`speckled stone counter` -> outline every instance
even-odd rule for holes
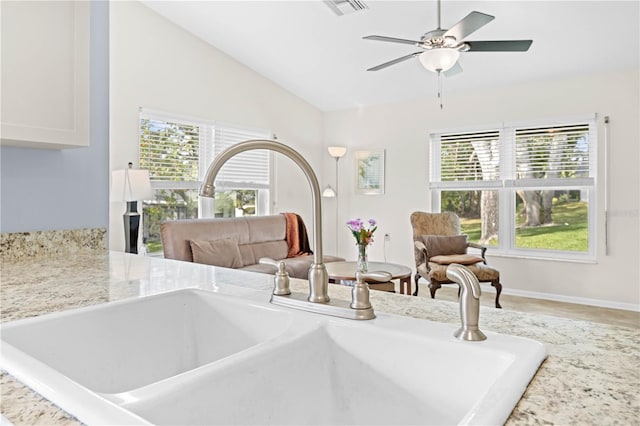
[[[532,338],[546,344],[549,354],[506,424],[512,425],[554,424],[599,425],[613,424],[638,426],[640,415],[640,330],[481,307],[480,326],[483,330]],[[243,292],[255,294],[253,289],[264,290],[266,295],[272,284],[272,276],[187,263],[112,252],[103,254],[85,254],[61,257],[40,257],[33,259],[3,261],[0,290],[1,322],[132,297],[139,297],[189,287],[194,287],[243,297]],[[15,424],[43,424],[76,425],[77,421],[4,372],[1,378],[2,413]],[[377,311],[454,324],[459,324],[458,305],[450,302],[372,291],[372,304]],[[333,299],[350,300],[350,288],[331,284],[329,293]],[[306,292],[307,282],[292,279],[292,290]],[[437,360],[425,360],[437,368]]]
[[[38,231],[10,233],[0,233],[0,259],[4,262],[12,262],[39,256],[73,256],[80,253],[94,252],[104,252],[106,247],[106,228],[87,228],[81,229]]]

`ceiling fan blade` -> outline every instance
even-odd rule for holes
[[[463,70],[461,66],[458,61],[457,61],[452,68],[442,73],[446,77],[451,77],[460,73],[464,71]]]
[[[376,71],[407,60],[412,58],[424,52],[422,52],[421,50],[421,52],[417,52],[397,58],[393,60],[368,69],[366,70],[369,71]]]
[[[528,50],[532,43],[532,40],[506,40],[504,41],[468,41],[464,43],[469,45],[469,52],[523,52]]]
[[[494,19],[494,16],[475,11],[473,11],[444,33],[443,37],[455,37],[456,41],[461,41],[468,36]]]
[[[374,35],[370,35],[372,36],[367,36],[363,37],[363,39],[372,40],[383,41],[397,43],[415,45],[419,45],[420,42],[418,41],[403,39],[390,37]]]

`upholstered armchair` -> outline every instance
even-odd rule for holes
[[[499,301],[502,288],[499,271],[488,266],[485,257],[486,247],[472,242],[468,242],[466,234],[461,236],[460,221],[457,215],[451,212],[437,213],[413,212],[410,217],[411,224],[413,229],[414,251],[417,271],[415,275],[416,295],[418,290],[418,280],[422,277],[429,281],[430,297],[435,298],[435,292],[444,284],[457,284],[446,277],[446,269],[449,264],[454,263],[465,265],[475,274],[479,282],[490,282],[496,289],[495,307],[501,308]],[[477,254],[468,253],[469,248],[477,249]]]

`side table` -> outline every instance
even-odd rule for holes
[[[402,265],[382,262],[368,262],[368,271],[384,271],[389,272],[392,276],[392,280],[399,279],[399,289],[400,294],[411,295],[411,276],[412,272],[410,268]],[[343,280],[354,281],[357,266],[357,262],[353,261],[347,261],[345,262],[331,262],[325,264],[329,277],[329,281],[335,283]],[[370,289],[386,291],[395,291],[395,286],[393,282],[383,283],[374,281],[368,282]]]

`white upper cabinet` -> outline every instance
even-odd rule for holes
[[[89,146],[89,81],[90,1],[1,1],[1,11],[1,135],[1,144],[33,148],[60,149]]]

